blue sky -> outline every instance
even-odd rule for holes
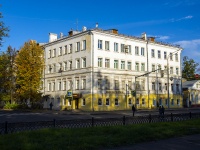
[[[155,36],[156,40],[174,44],[179,44],[184,48],[182,55],[193,59],[200,64],[200,0],[140,0],[142,1],[134,0],[79,0],[67,1],[69,0],[1,0],[0,4],[1,4],[0,10],[4,16],[3,21],[10,29],[9,38],[4,38],[3,48],[1,46],[1,52],[7,49],[8,45],[10,45],[14,48],[19,49],[27,41],[31,39],[37,40],[37,42],[48,42],[48,32],[58,33],[63,32],[66,36],[71,28],[81,30],[84,25],[89,29],[96,27],[95,26],[96,22],[98,22],[100,28],[104,29],[117,28],[119,33],[136,36],[140,36],[142,32],[146,32],[148,36]]]

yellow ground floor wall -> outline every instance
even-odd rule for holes
[[[127,96],[123,94],[117,94],[119,95],[113,94],[108,95],[106,94],[93,94],[95,95],[88,94],[84,94],[86,95],[82,95],[82,97],[77,99],[64,99],[65,103],[65,105],[61,105],[61,109],[63,110],[67,110],[78,109],[86,111],[104,111],[123,110],[131,110],[132,105],[135,104],[137,109],[152,109],[156,108],[160,105],[162,105],[166,108],[182,108],[183,106],[183,100],[181,95],[170,95],[169,105],[168,106],[167,94],[160,94],[158,95],[154,94],[146,95],[137,95],[137,100],[138,98],[137,105],[135,99],[132,95]],[[109,105],[106,105],[106,99],[109,99]],[[100,98],[102,102],[99,106],[98,102]],[[116,105],[116,98],[118,101],[118,105]]]

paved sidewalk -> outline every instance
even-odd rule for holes
[[[200,134],[196,134],[198,135],[192,135],[180,137],[167,139],[163,140],[149,142],[137,144],[132,146],[117,147],[113,149],[106,149],[109,150],[200,150]]]

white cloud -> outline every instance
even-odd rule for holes
[[[193,18],[193,16],[189,15],[178,19],[175,19],[173,18],[168,21],[172,22],[175,22],[184,20],[188,20]]]

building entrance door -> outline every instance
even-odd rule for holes
[[[79,109],[78,103],[79,105],[79,99],[77,99],[79,98],[75,99],[75,109]]]

